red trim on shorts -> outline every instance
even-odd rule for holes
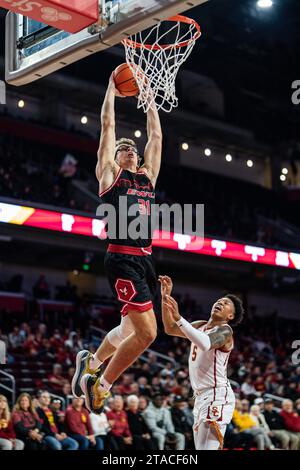
[[[121,312],[120,312],[122,316],[126,316],[128,314],[128,310],[132,310],[142,313],[148,310],[153,309],[153,305],[152,301],[146,301],[148,302],[141,303],[129,302],[125,304],[124,305],[121,310]]]
[[[219,419],[216,421],[222,421],[223,419],[223,413],[224,403],[221,407],[221,415]]]
[[[214,353],[214,383],[215,381],[214,388],[214,396],[213,401],[215,401],[216,391],[217,384],[216,367],[217,351],[215,348]]]
[[[227,401],[228,387],[226,387],[226,391],[224,399],[225,403],[225,404],[224,406],[224,404],[222,405],[221,410],[221,415],[219,419],[216,421],[222,421],[223,419],[223,411],[224,407],[226,404],[227,405]]]
[[[107,193],[108,192],[114,187],[118,180],[121,174],[122,170],[122,168],[120,168],[117,174],[116,178],[110,186],[105,190],[100,193],[99,194],[100,197]]]
[[[109,244],[108,246],[108,250],[106,251],[113,253],[119,253],[137,256],[147,256],[152,254],[152,247],[151,245],[147,247],[143,248],[144,247],[135,247],[119,245]]]
[[[213,399],[208,407],[207,419],[210,419],[210,410],[211,404],[212,406],[215,401],[216,397],[216,387],[217,383],[216,378],[216,349],[214,349],[214,386],[213,388],[214,392]]]

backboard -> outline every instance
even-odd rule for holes
[[[100,14],[98,23],[91,26],[75,34],[68,33],[13,12],[8,12],[6,19],[6,52],[5,63],[7,83],[18,86],[32,82],[96,52],[103,50],[121,42],[125,38],[150,27],[164,19],[187,10],[204,3],[209,0],[99,0],[99,8]]]

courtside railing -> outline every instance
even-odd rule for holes
[[[2,370],[0,370],[0,378],[2,375],[2,379],[0,379],[0,390],[4,390],[10,394],[12,406],[13,405],[15,404],[16,396],[16,384],[14,376]],[[8,382],[11,385],[5,385],[2,381]]]

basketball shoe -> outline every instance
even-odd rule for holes
[[[100,389],[100,378],[96,375],[86,374],[82,376],[80,383],[81,388],[85,396],[85,404],[88,410],[96,414],[101,414],[104,408],[105,400],[111,396],[111,392]]]
[[[89,365],[91,360],[93,356],[88,350],[84,350],[77,353],[76,359],[76,367],[74,375],[72,381],[72,393],[77,399],[84,395],[80,383],[82,377],[86,374],[98,375],[101,371],[101,367],[97,369],[91,369]]]

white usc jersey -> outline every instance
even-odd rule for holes
[[[230,354],[233,347],[233,345],[230,351],[222,351],[222,349],[213,349],[206,352],[203,351],[198,347],[192,343],[189,359],[189,372],[191,385],[195,393],[196,392],[200,392],[206,389],[224,387],[229,387],[229,382],[227,376],[227,367]],[[206,323],[199,327],[199,331],[206,331]],[[215,331],[217,327],[207,330],[210,333]],[[231,329],[229,325],[227,326]]]

